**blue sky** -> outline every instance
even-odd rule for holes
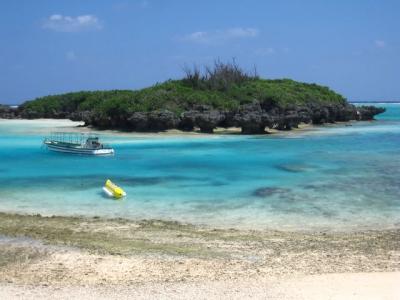
[[[341,93],[350,100],[391,100],[400,99],[399,71],[400,67],[400,1],[380,0],[327,1],[317,0],[288,1],[248,0],[244,1],[210,0],[195,1],[185,0],[63,0],[0,0],[0,103],[17,103],[40,96],[78,90],[117,89],[136,89],[169,79],[182,77],[182,67],[186,64],[209,64],[215,59],[228,60],[235,57],[238,63],[249,70],[255,64],[261,76],[271,78],[289,78],[326,85]]]

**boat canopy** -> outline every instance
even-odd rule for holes
[[[51,132],[50,136],[46,138],[49,140],[66,143],[79,144],[81,145],[86,143],[89,140],[94,141],[98,141],[100,137],[96,134],[90,133],[81,133],[61,132]]]
[[[53,141],[66,143],[81,144],[85,144],[88,139],[94,140],[98,140],[99,138],[100,137],[96,134],[92,133],[70,132],[51,132],[47,139]]]

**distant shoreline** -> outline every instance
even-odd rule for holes
[[[395,104],[400,103],[400,100],[397,100],[393,101],[349,101],[349,103],[354,104],[361,104],[365,103],[370,104]]]

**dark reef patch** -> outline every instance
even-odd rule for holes
[[[292,173],[299,173],[308,171],[316,167],[306,164],[281,164],[275,166],[276,169]]]
[[[279,195],[286,194],[290,192],[290,189],[286,188],[272,187],[263,187],[255,190],[252,194],[253,196],[260,197],[269,197],[275,195]]]

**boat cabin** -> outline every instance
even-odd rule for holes
[[[97,137],[90,137],[88,138],[87,139],[85,145],[88,149],[89,148],[95,149],[102,148],[102,144],[99,142],[99,138]]]

